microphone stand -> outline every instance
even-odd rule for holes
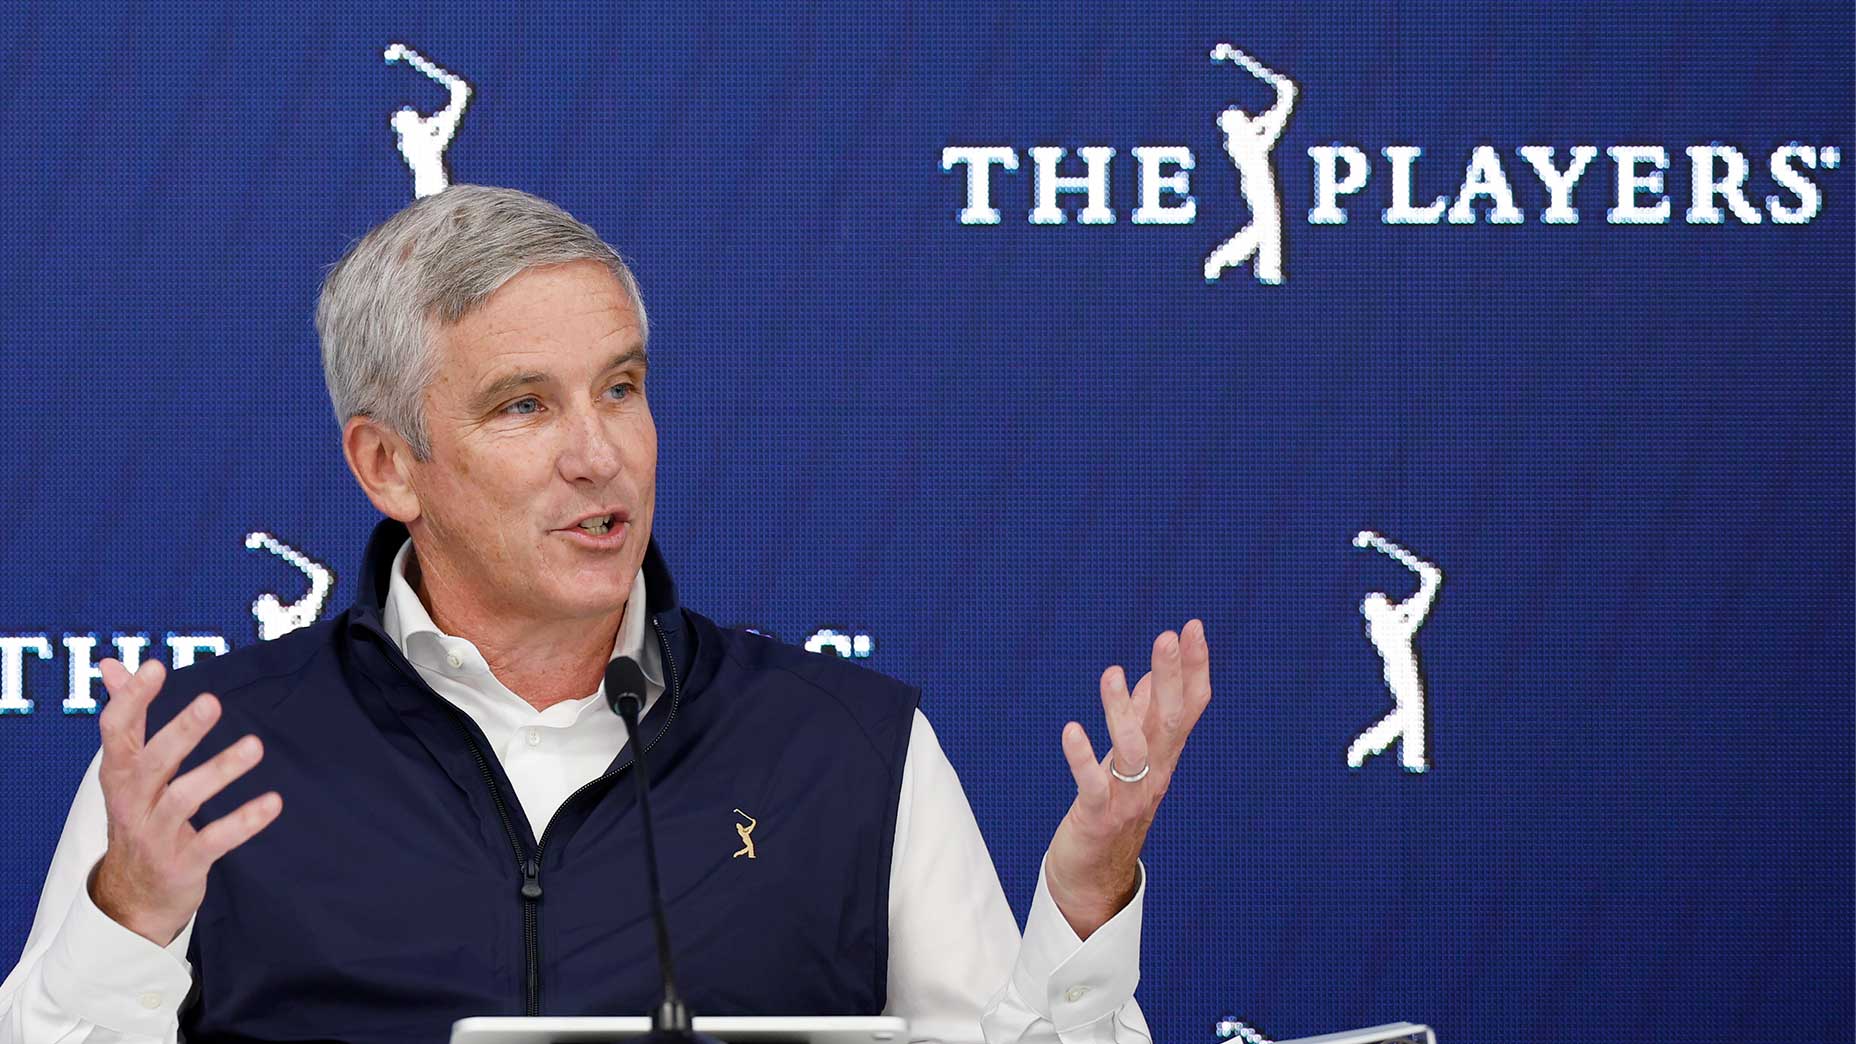
[[[651,1014],[651,1032],[633,1040],[649,1044],[720,1044],[716,1039],[693,1032],[691,1015],[676,988],[665,908],[661,893],[650,806],[648,774],[645,761],[645,744],[640,736],[639,719],[644,687],[643,670],[629,658],[613,660],[608,669],[606,697],[612,708],[624,721],[634,752],[633,766],[642,825],[646,870],[663,990],[662,1000]]]

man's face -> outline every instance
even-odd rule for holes
[[[598,618],[624,605],[649,541],[655,493],[656,432],[644,393],[646,366],[639,319],[618,279],[598,262],[582,261],[527,270],[506,283],[473,312],[438,333],[439,368],[424,397],[432,459],[413,465],[412,483],[421,513],[412,523],[422,570],[444,570],[446,589],[463,592],[467,603],[450,611],[547,621]],[[609,534],[595,537],[575,526],[585,515],[614,513]]]

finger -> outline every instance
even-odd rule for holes
[[[1181,640],[1184,671],[1183,686],[1184,715],[1183,720],[1184,730],[1190,731],[1208,704],[1212,694],[1210,678],[1208,641],[1202,621],[1193,618],[1184,628]]]
[[[167,786],[157,805],[157,814],[175,821],[190,819],[204,803],[219,793],[229,784],[253,768],[262,758],[262,745],[256,736],[247,735],[207,761],[179,777]]]
[[[269,792],[251,800],[202,829],[192,843],[190,854],[196,861],[196,865],[203,871],[227,853],[250,839],[276,819],[282,808],[282,797],[275,792]]]
[[[1130,699],[1124,669],[1118,665],[1112,665],[1105,669],[1099,679],[1099,690],[1105,715],[1114,709],[1118,709]]]
[[[158,690],[165,677],[166,671],[165,665],[158,660],[150,659],[141,662],[133,673],[134,677],[142,684],[149,688],[148,694],[151,699]]]
[[[1163,737],[1170,741],[1177,734],[1183,714],[1182,673],[1179,636],[1169,629],[1156,638],[1152,654],[1153,672],[1155,676],[1155,701]]]
[[[1079,723],[1071,722],[1065,725],[1062,735],[1062,747],[1078,789],[1079,796],[1085,805],[1092,807],[1102,804],[1107,799],[1107,784],[1085,731]]]
[[[158,661],[153,659],[142,661],[133,672],[128,672],[129,685],[139,689],[139,696],[144,704],[152,702],[159,694],[166,675],[166,667]]]
[[[218,720],[221,710],[219,701],[212,693],[201,693],[178,715],[149,739],[143,753],[140,770],[158,786],[165,786],[173,777],[182,762]]]
[[[1144,733],[1150,735],[1158,734],[1157,708],[1153,700],[1153,675],[1150,671],[1145,673],[1135,687],[1130,698]]]
[[[1101,679],[1101,698],[1112,742],[1112,754],[1115,768],[1125,775],[1135,775],[1146,765],[1147,745],[1142,726],[1126,687],[1125,675],[1120,667],[1112,667],[1105,671]]]
[[[105,755],[132,755],[142,749],[146,733],[146,708],[160,689],[166,670],[155,660],[147,661],[132,675],[119,660],[106,658],[99,663],[100,674],[109,697],[99,715],[99,731]]]

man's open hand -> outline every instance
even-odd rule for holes
[[[1192,619],[1179,634],[1164,632],[1154,641],[1150,672],[1141,678],[1130,694],[1122,667],[1110,666],[1100,677],[1100,694],[1113,748],[1099,761],[1083,727],[1073,720],[1064,727],[1062,746],[1079,791],[1051,842],[1046,863],[1046,887],[1079,938],[1085,938],[1123,908],[1138,889],[1138,857],[1157,808],[1168,787],[1186,739],[1211,698],[1208,646],[1202,622]],[[1111,768],[1128,777],[1140,776],[1144,765],[1147,773],[1135,783],[1115,778]]]
[[[281,797],[273,791],[253,799],[197,832],[189,821],[205,802],[257,764],[263,754],[258,737],[248,735],[177,779],[174,773],[219,718],[219,702],[211,693],[203,693],[146,743],[146,709],[160,690],[167,671],[157,660],[143,663],[133,675],[115,659],[104,659],[99,665],[110,699],[98,717],[102,750],[100,778],[108,820],[108,846],[90,881],[90,895],[100,910],[116,922],[161,946],[170,943],[193,916],[204,899],[207,872],[214,862],[270,824],[281,811]]]

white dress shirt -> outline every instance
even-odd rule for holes
[[[887,1013],[908,1019],[911,1041],[1148,1044],[1152,1038],[1134,996],[1146,871],[1130,904],[1085,940],[1079,940],[1047,892],[1042,868],[1022,939],[964,793],[927,720],[917,709],[904,766],[893,847],[889,909],[890,952]],[[87,877],[107,846],[107,818],[98,775],[100,752],[83,777],[56,849],[22,958],[0,987],[0,1044],[175,1044],[180,1006],[192,984],[186,955],[192,922],[165,948],[129,931],[100,912],[87,892]],[[604,772],[626,739],[625,726],[605,705],[603,690],[538,711],[498,681],[472,642],[440,632],[406,578],[409,540],[393,561],[382,626],[429,686],[475,720],[501,762],[537,837],[569,794]],[[645,580],[639,571],[612,652],[637,659],[647,675],[646,712],[664,689],[661,655],[645,624]]]

